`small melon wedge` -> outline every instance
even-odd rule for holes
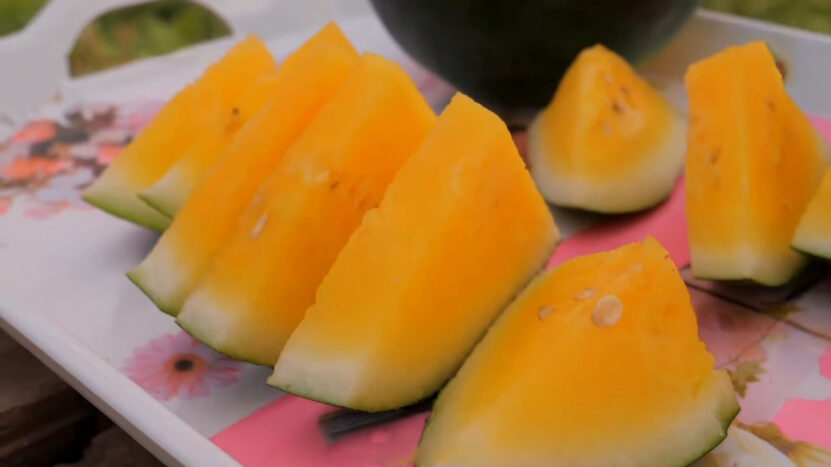
[[[831,169],[826,169],[821,182],[819,188],[802,215],[796,230],[792,243],[792,247],[803,252],[827,259],[831,259]]]
[[[92,185],[83,192],[83,199],[107,212],[135,223],[157,230],[164,230],[169,224],[169,218],[143,203],[135,194],[152,185],[184,154],[192,143],[213,121],[217,114],[229,111],[232,104],[244,91],[250,83],[263,74],[272,72],[276,65],[274,59],[262,41],[255,36],[251,36],[237,44],[219,61],[209,67],[199,79],[182,90],[163,107],[154,119]]]
[[[498,467],[556,465],[580,467],[629,466],[687,466],[721,443],[739,407],[727,372],[713,369],[714,359],[699,339],[696,318],[685,284],[665,249],[653,238],[611,251],[576,258],[539,275],[507,308],[437,399],[418,449],[416,465]]]
[[[659,203],[669,195],[683,166],[685,147],[685,121],[666,99],[641,78],[623,58],[602,46],[597,45],[581,52],[562,80],[549,106],[542,111],[529,128],[528,156],[532,174],[543,195],[553,204],[594,211],[616,213],[641,210]]]
[[[766,285],[780,285],[791,279],[807,263],[804,255],[789,248],[799,219],[817,188],[823,169],[827,163],[824,145],[809,121],[788,95],[773,57],[762,41],[731,47],[690,67],[685,78],[690,104],[690,122],[686,163],[686,213],[688,222],[692,272],[696,277],[726,280],[750,280]]]
[[[560,238],[553,219],[524,165],[506,127],[499,118],[464,95],[456,95],[441,116],[426,141],[395,178],[378,209],[368,212],[317,291],[317,299],[285,347],[268,383],[286,391],[331,404],[368,411],[386,410],[411,404],[436,392],[455,372],[494,318],[516,292],[543,266]]]
[[[176,322],[199,340],[222,352],[247,361],[273,366],[288,337],[314,300],[315,290],[366,211],[377,206],[392,178],[427,135],[436,117],[406,73],[397,65],[379,56],[367,54],[332,99],[293,146],[248,207],[225,244],[218,252],[207,274],[186,302]]]
[[[274,92],[279,82],[276,70],[259,77],[226,112],[219,113],[211,126],[203,130],[180,159],[152,186],[138,193],[139,198],[172,219],[190,195],[209,168],[213,166],[236,134],[250,118],[256,115]]]
[[[276,89],[261,111],[244,126],[233,139],[225,153],[184,204],[170,227],[161,237],[147,258],[127,275],[164,312],[175,315],[204,273],[217,249],[223,244],[235,223],[260,185],[279,162],[287,150],[329,100],[358,61],[358,54],[338,27],[332,22],[283,62],[279,68]]]

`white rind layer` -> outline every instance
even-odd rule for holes
[[[187,175],[181,165],[187,163],[187,156],[172,166],[170,170],[157,182],[152,186],[138,193],[138,197],[155,209],[167,216],[171,218],[175,217],[181,207],[188,198],[196,184],[192,178]]]
[[[793,240],[792,247],[797,250],[806,253],[826,259],[831,259],[831,236],[815,235],[799,229],[796,234]]]
[[[659,203],[669,196],[683,167],[686,150],[686,122],[680,115],[673,111],[665,139],[648,156],[644,157],[640,167],[632,169],[618,178],[601,181],[584,179],[578,175],[560,173],[548,163],[550,148],[546,148],[541,134],[540,123],[542,114],[535,119],[528,131],[528,157],[531,173],[540,191],[547,200],[555,205],[607,213],[623,213],[643,210]]]
[[[337,406],[352,407],[359,392],[363,373],[363,360],[349,357],[334,359],[329,358],[321,359],[316,359],[310,356],[308,352],[293,352],[288,347],[281,355],[275,367],[274,373],[268,378],[267,384],[291,393]]]
[[[182,294],[181,286],[182,280],[176,277],[179,263],[174,251],[169,248],[162,248],[160,243],[158,243],[145,260],[127,274],[128,278],[140,288],[153,302],[159,309],[168,314],[176,316],[187,297]]]
[[[760,253],[750,246],[728,253],[724,251],[711,251],[698,246],[692,246],[690,250],[691,256],[691,266],[693,275],[698,278],[717,280],[747,280],[770,286],[782,285],[792,279],[807,263],[807,258],[802,254],[796,251],[787,251],[783,253],[774,255]]]
[[[159,231],[165,230],[170,225],[170,219],[166,216],[147,205],[131,190],[132,184],[118,171],[118,167],[113,167],[102,174],[99,178],[83,192],[82,196],[85,201],[115,216],[145,227]]]

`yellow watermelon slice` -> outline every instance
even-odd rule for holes
[[[210,128],[217,115],[229,112],[234,101],[261,75],[273,72],[276,63],[262,41],[255,36],[251,36],[237,44],[219,61],[209,67],[199,79],[181,91],[165,105],[154,119],[92,185],[84,191],[82,199],[116,216],[156,230],[164,230],[169,224],[169,218],[150,207],[136,196],[138,192],[154,184],[187,150],[200,134]]]
[[[690,105],[690,122],[686,163],[686,210],[688,222],[692,272],[700,278],[728,280],[749,280],[768,285],[780,285],[791,279],[805,265],[806,257],[790,247],[799,220],[817,188],[827,157],[824,145],[809,121],[788,95],[773,57],[763,42],[755,42],[738,47],[732,47],[691,66],[685,79]]]
[[[411,404],[437,391],[456,371],[484,331],[513,295],[542,267],[560,238],[554,220],[521,160],[504,123],[498,117],[465,96],[457,95],[440,117],[433,131],[392,182],[379,208],[368,212],[317,291],[317,299],[287,344],[268,383],[283,390],[331,404],[369,411],[385,410]]]
[[[659,203],[669,195],[683,166],[685,147],[685,121],[669,102],[636,73],[624,59],[598,44],[581,52],[562,80],[551,103],[542,111],[529,128],[528,156],[532,174],[543,195],[553,204],[593,211],[616,213],[641,210]]]
[[[713,370],[714,360],[698,337],[696,317],[685,285],[665,248],[650,237],[643,242],[630,244],[616,250],[576,258],[538,276],[508,307],[439,396],[419,446],[416,463],[419,467],[444,466],[512,467],[552,465],[582,467],[629,466],[687,466],[721,443],[739,408],[730,379],[724,370]]]
[[[287,58],[279,68],[276,89],[261,111],[244,126],[234,138],[224,156],[200,183],[185,203],[168,230],[164,233],[147,258],[127,275],[141,288],[162,311],[175,315],[207,269],[214,254],[225,241],[239,217],[261,184],[279,163],[286,151],[325,105],[358,61],[358,54],[337,26],[331,23]]]
[[[209,271],[188,299],[177,319],[178,324],[204,343],[226,354],[260,364],[273,365],[290,334],[314,300],[315,290],[366,211],[377,206],[391,179],[426,136],[435,121],[434,113],[405,72],[397,65],[377,55],[367,54],[327,105],[292,147],[247,208],[231,234],[213,260]]]
[[[227,112],[218,114],[211,126],[203,130],[180,159],[152,186],[138,193],[141,199],[170,218],[174,217],[206,173],[216,162],[237,133],[249,119],[256,115],[269,99],[276,89],[279,81],[275,70],[260,77],[243,93]]]

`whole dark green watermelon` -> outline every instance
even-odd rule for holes
[[[550,100],[562,75],[579,51],[598,42],[619,53],[634,63],[658,49],[681,27],[697,5],[695,0],[372,0],[375,9],[386,27],[403,48],[421,63],[478,101],[502,111],[521,111],[541,108]]]

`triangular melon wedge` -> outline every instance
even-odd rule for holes
[[[686,76],[686,87],[689,95],[690,119],[686,165],[686,213],[688,222],[692,272],[696,277],[726,280],[749,280],[768,285],[780,285],[794,277],[806,263],[806,257],[790,248],[797,224],[818,186],[827,156],[824,144],[806,117],[788,95],[772,55],[762,41],[731,48],[690,66]]]
[[[178,161],[152,186],[138,193],[141,199],[170,218],[174,217],[207,171],[214,165],[235,135],[249,119],[256,115],[274,92],[279,81],[275,70],[259,77],[237,100],[227,111],[218,113],[210,126],[204,129]]]
[[[727,372],[713,369],[714,359],[698,336],[696,318],[685,284],[666,250],[652,238],[611,251],[576,258],[539,275],[508,307],[437,399],[418,449],[416,466],[449,466],[505,467],[554,465],[579,467],[632,466],[687,466],[721,442],[739,407]]]
[[[506,127],[498,117],[465,96],[458,94],[444,111],[426,141],[395,178],[378,209],[368,212],[317,291],[317,299],[285,347],[268,383],[286,391],[331,404],[369,411],[386,410],[410,404],[434,393],[453,375],[490,323],[515,294],[543,266],[560,238],[553,219],[524,165]]]
[[[254,35],[236,44],[221,60],[209,67],[199,79],[182,90],[165,105],[151,122],[93,184],[83,192],[84,200],[116,216],[153,229],[164,230],[169,224],[169,218],[148,206],[136,196],[138,192],[152,185],[180,158],[184,155],[188,148],[212,123],[216,115],[229,112],[232,104],[252,82],[262,75],[273,71],[276,65],[274,59],[262,41]]]
[[[349,72],[358,62],[358,54],[338,27],[333,23],[324,28],[283,62],[278,70],[277,85],[272,95],[261,111],[238,132],[224,154],[187,200],[169,228],[161,237],[147,258],[127,275],[163,311],[175,315],[204,273],[217,249],[221,246],[257,189],[282,158],[286,151],[336,92]]]
[[[818,190],[808,205],[801,217],[792,242],[792,247],[800,251],[831,260],[831,169],[827,169],[824,174]]]
[[[686,122],[664,97],[654,89],[620,56],[600,45],[596,45],[581,52],[563,78],[551,102],[538,116],[530,127],[528,135],[528,156],[532,174],[543,195],[554,204],[594,211],[615,213],[635,211],[651,207],[668,197],[684,164]]]
[[[314,300],[315,290],[366,211],[377,206],[392,178],[427,135],[436,117],[407,74],[397,65],[379,56],[366,54],[332,99],[288,152],[284,159],[257,194],[212,262],[210,270],[186,302],[176,322],[199,340],[226,354],[259,364],[274,365],[285,342]]]

